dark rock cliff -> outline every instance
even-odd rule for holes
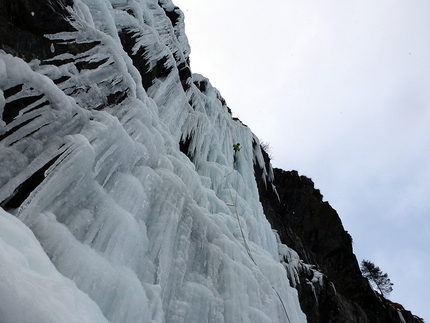
[[[373,291],[366,278],[362,276],[356,257],[353,252],[351,236],[344,228],[337,212],[328,203],[323,201],[323,197],[310,178],[299,175],[297,171],[286,171],[279,169],[274,169],[274,188],[267,186],[261,179],[261,172],[256,165],[255,172],[260,194],[260,199],[267,217],[272,226],[278,233],[281,241],[297,252],[303,262],[323,273],[322,285],[312,280],[312,274],[305,270],[299,272],[300,283],[296,285],[302,309],[307,316],[308,322],[359,323],[391,323],[396,322],[419,323],[424,321],[403,308],[400,304],[394,303]],[[267,165],[270,161],[267,154],[263,152]]]

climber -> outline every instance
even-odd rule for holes
[[[234,162],[236,162],[236,157],[237,159],[236,155],[238,151],[239,152],[241,148],[240,147],[240,143],[235,143],[237,144],[233,144],[234,156]]]

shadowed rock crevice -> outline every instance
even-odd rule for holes
[[[133,64],[139,72],[142,78],[142,84],[146,91],[151,86],[156,78],[160,78],[167,77],[172,70],[172,67],[166,67],[166,63],[168,62],[168,57],[164,57],[160,59],[156,62],[155,66],[151,66],[150,62],[148,58],[148,52],[145,48],[141,47],[134,53],[134,49],[136,42],[136,37],[139,37],[133,31],[129,30],[123,30],[119,35],[123,48],[132,59],[133,60]]]
[[[6,209],[13,209],[17,208],[25,201],[32,191],[33,191],[42,183],[45,178],[45,173],[55,162],[61,155],[58,155],[32,174],[28,179],[23,182],[14,190],[13,194],[4,200],[0,202],[0,206]]]
[[[29,96],[20,98],[10,102],[7,102],[4,108],[3,115],[3,120],[8,124],[18,115],[20,111],[44,97],[44,94],[38,94],[40,95]],[[40,108],[41,106],[49,104],[49,101],[45,100],[33,108],[34,109]]]
[[[171,22],[173,27],[175,27],[179,21],[180,16],[181,16],[178,10],[180,9],[177,7],[170,11],[166,10],[163,6],[164,12],[165,10],[166,15],[169,19]],[[159,5],[161,6],[160,2]]]
[[[7,52],[18,56],[27,61],[35,58],[44,59],[54,56],[51,50],[52,42],[44,36],[47,35],[62,32],[70,32],[75,30],[74,28],[65,17],[69,15],[65,6],[72,6],[74,2],[70,0],[44,1],[34,1],[18,0],[14,1],[4,0],[0,0],[0,48]]]
[[[190,136],[186,136],[186,138],[182,138],[179,144],[180,151],[186,155],[191,161],[192,158],[192,153],[189,151],[189,147],[191,143],[192,139],[192,137]]]

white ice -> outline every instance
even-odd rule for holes
[[[10,123],[0,128],[0,135],[6,135],[0,144],[0,202],[6,201],[31,175],[50,162],[43,181],[31,192],[18,209],[0,210],[0,300],[0,322],[7,322],[48,322],[243,322],[307,322],[300,308],[296,290],[290,287],[286,269],[279,260],[279,245],[263,213],[254,176],[254,162],[262,167],[267,185],[274,174],[264,164],[257,137],[246,126],[232,119],[217,90],[201,75],[194,74],[188,91],[184,92],[176,66],[186,60],[190,51],[182,22],[174,27],[157,1],[117,0],[76,0],[72,11],[78,31],[68,34],[46,35],[54,42],[101,42],[83,55],[67,56],[71,61],[57,67],[34,61],[29,64],[15,57],[0,52],[0,113],[12,98],[4,98],[3,91],[23,83],[23,89],[41,94],[50,103],[40,108],[24,110]],[[147,48],[149,61],[165,56],[172,73],[158,80],[145,92],[138,72],[121,46],[117,32],[126,26],[136,31],[136,45]],[[124,90],[127,96],[121,103],[110,105],[106,102],[107,95]],[[105,62],[93,70],[77,70],[75,63],[83,60],[98,62]],[[179,150],[179,141],[191,138],[187,155]],[[69,80],[57,85],[51,80],[67,75]],[[235,160],[233,146],[237,141],[242,147]],[[173,4],[168,0],[160,2],[166,9],[173,10]],[[203,93],[195,86],[198,81],[208,85]],[[64,53],[56,59],[66,59]]]
[[[74,322],[78,323],[85,322],[108,322],[102,314],[98,306],[69,279],[60,274],[54,266],[31,231],[20,221],[12,215],[0,208],[0,266],[1,270],[0,281],[0,322],[6,323],[11,322]]]

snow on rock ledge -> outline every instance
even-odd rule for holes
[[[2,118],[0,132],[0,203],[3,209],[14,215],[30,228],[39,242],[15,219],[1,209],[2,264],[0,277],[8,277],[13,271],[22,272],[27,281],[15,285],[16,279],[1,280],[0,297],[11,310],[1,307],[0,318],[15,318],[13,312],[25,309],[45,322],[60,322],[57,316],[60,310],[68,313],[65,321],[106,322],[305,322],[306,318],[300,309],[297,293],[289,284],[285,269],[279,262],[277,241],[263,213],[254,176],[254,163],[262,168],[264,177],[270,179],[271,169],[266,169],[257,139],[247,127],[232,118],[223,99],[204,77],[190,72],[188,55],[190,50],[185,36],[182,12],[169,1],[74,0],[49,4],[43,1],[36,5],[17,0],[21,6],[19,13],[8,7],[1,13],[8,22],[32,12],[35,19],[22,22],[15,34],[28,39],[22,43],[12,36],[3,40],[0,55],[0,111]],[[53,19],[52,25],[37,24],[36,18],[43,14]],[[25,237],[25,246],[10,248],[19,237]],[[238,141],[242,149],[234,156],[233,145]],[[36,42],[40,48],[31,54],[29,46]],[[56,308],[45,306],[55,299]],[[40,264],[38,268],[29,267],[28,262]],[[46,254],[56,267],[50,266]],[[31,257],[25,247],[32,248]]]

